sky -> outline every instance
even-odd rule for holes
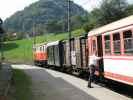
[[[40,1],[38,0],[0,0],[0,5],[1,3],[0,8],[0,17],[4,20],[12,15],[17,11],[23,10],[24,8],[28,6],[32,3],[37,2],[35,1]],[[96,7],[100,4],[101,0],[73,0],[74,2],[82,6],[82,7],[88,11],[89,11]],[[132,1],[133,3],[133,0],[127,0],[131,2]]]

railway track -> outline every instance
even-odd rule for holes
[[[105,83],[105,87],[120,94],[121,94],[133,99],[133,86],[131,86],[117,82],[116,81],[108,80],[109,81]]]

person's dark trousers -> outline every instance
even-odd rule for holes
[[[91,82],[93,82],[95,77],[94,75],[95,71],[95,66],[94,65],[90,65],[89,70],[89,74],[88,83],[88,87],[91,87]]]

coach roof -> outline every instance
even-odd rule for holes
[[[60,41],[53,41],[55,42],[51,42],[47,44],[47,48],[49,46],[58,45]]]
[[[33,45],[35,46],[45,46],[47,44],[45,43],[42,43],[38,44]]]
[[[127,27],[125,26],[133,25],[133,15],[130,16],[117,21],[111,23],[103,26],[90,31],[88,34],[88,36],[96,35],[108,32],[119,29],[120,28]]]

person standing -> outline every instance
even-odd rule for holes
[[[88,86],[90,88],[92,88],[91,83],[92,82],[95,80],[95,74],[94,76],[96,67],[98,64],[98,60],[100,60],[102,58],[97,56],[97,51],[94,51],[92,56],[90,56],[89,63],[89,73]]]

